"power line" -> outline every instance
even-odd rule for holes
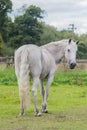
[[[70,27],[68,29],[72,31],[72,40],[74,37],[74,31],[77,29],[74,24],[69,24]]]

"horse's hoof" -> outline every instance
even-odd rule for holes
[[[24,116],[24,113],[19,113],[20,118],[21,117]]]
[[[36,117],[40,117],[41,115],[41,113],[39,112],[35,114]]]
[[[44,113],[48,113],[48,110],[46,109],[41,111]]]

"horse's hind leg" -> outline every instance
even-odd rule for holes
[[[41,116],[41,114],[38,107],[38,103],[36,99],[37,95],[37,87],[39,86],[40,82],[40,81],[39,77],[34,77],[33,79],[33,83],[32,92],[34,100],[35,110],[35,116]]]
[[[44,102],[44,98],[45,92],[43,84],[43,81],[41,79],[40,81],[41,92],[42,98],[42,102]]]
[[[23,81],[23,77],[21,80],[20,78],[19,87],[20,103],[20,116],[23,116],[24,114],[24,110],[29,108],[29,79],[25,80],[25,78]],[[25,75],[24,77],[26,77]]]

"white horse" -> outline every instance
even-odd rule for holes
[[[32,92],[34,100],[35,110],[35,114],[36,116],[40,116],[41,114],[39,110],[38,105],[36,98],[37,94],[37,88],[40,84],[41,88],[42,98],[43,99],[42,104],[42,112],[47,113],[48,111],[46,107],[47,105],[47,99],[49,91],[50,86],[53,80],[54,75],[57,65],[61,60],[61,59],[65,57],[69,65],[70,69],[73,69],[76,65],[76,58],[77,46],[79,42],[75,42],[70,39],[68,40],[63,40],[49,43],[40,47],[39,47],[35,45],[25,45],[19,48],[15,53],[15,70],[18,82],[19,87],[20,103],[20,115],[23,115],[24,113],[24,109],[28,108],[29,100],[29,77],[31,76],[33,81]],[[43,84],[43,79],[45,78],[49,79],[47,81],[46,90],[44,89]]]

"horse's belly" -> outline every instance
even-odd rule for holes
[[[42,79],[48,77],[49,73],[50,75],[50,70],[51,72],[50,66],[43,65],[45,66],[43,68],[42,66],[42,71],[40,76]]]
[[[50,73],[54,73],[55,63],[55,62],[53,58],[50,53],[46,50],[47,51],[43,51],[42,56],[42,63],[41,61],[42,65],[42,69],[40,77],[43,79],[44,78],[48,77]]]

